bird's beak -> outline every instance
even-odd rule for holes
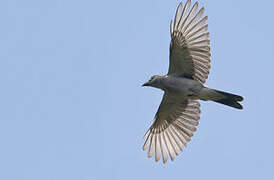
[[[151,83],[147,82],[143,84],[142,87],[146,86],[150,86],[150,84]]]

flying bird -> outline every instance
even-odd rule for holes
[[[171,37],[170,48],[169,67],[167,75],[156,75],[151,77],[143,86],[148,86],[160,89],[164,91],[163,98],[156,114],[152,125],[145,135],[145,142],[143,146],[143,150],[148,150],[148,157],[155,155],[155,161],[159,161],[162,157],[164,163],[166,163],[169,157],[173,161],[176,155],[185,148],[187,144],[191,139],[199,123],[200,115],[200,104],[198,100],[212,101],[226,105],[238,109],[244,109],[239,102],[244,100],[241,96],[205,87],[204,84],[208,76],[210,68],[210,42],[207,21],[208,17],[203,15],[205,10],[204,7],[199,8],[197,1],[191,7],[191,0],[188,0],[183,7],[182,2],[178,5],[174,20],[175,21],[171,21],[170,30]]]

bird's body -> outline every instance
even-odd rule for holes
[[[151,86],[162,90],[169,95],[170,99],[171,97],[178,102],[183,101],[188,99],[195,100],[202,100],[207,101],[209,100],[224,104],[224,103],[217,101],[227,99],[231,101],[235,101],[236,104],[230,104],[226,103],[226,105],[234,107],[242,110],[242,106],[236,101],[242,101],[242,97],[232,94],[212,89],[206,87],[201,83],[200,82],[190,78],[180,77],[181,76],[167,75],[156,75],[155,77],[155,81],[152,85],[148,84],[144,84],[144,86]]]
[[[162,156],[164,164],[170,156],[172,160],[184,149],[196,130],[199,123],[200,115],[200,104],[197,100],[212,101],[239,109],[243,108],[239,102],[243,100],[241,96],[205,87],[204,84],[208,76],[210,68],[210,45],[207,21],[207,16],[203,17],[204,7],[198,11],[198,5],[197,1],[191,8],[191,0],[187,0],[185,7],[180,3],[177,9],[175,17],[171,24],[170,30],[171,34],[170,53],[170,60],[169,69],[167,75],[158,75],[152,76],[150,80],[142,86],[149,86],[163,90],[164,94],[162,101],[154,118],[154,121],[145,136],[146,140],[143,147],[144,150],[148,149],[148,157],[152,157],[155,153],[155,160],[158,161]]]
[[[161,89],[167,93],[174,94],[174,96],[176,96],[181,99],[189,98],[194,99],[198,99],[198,97],[197,96],[202,89],[203,87],[203,85],[197,81],[196,81],[192,79],[170,75],[162,75],[164,76],[157,75],[159,76],[159,80],[158,84],[156,88],[157,88]]]

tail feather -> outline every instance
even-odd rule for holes
[[[216,92],[221,94],[229,98],[235,99],[235,100],[240,102],[243,101],[243,97],[238,95],[233,94],[221,91],[215,90]]]
[[[243,97],[238,95],[233,94],[225,92],[212,89],[206,88],[203,92],[203,96],[202,100],[211,100],[215,102],[219,103],[232,107],[239,109],[243,109],[243,107],[239,102],[243,101]]]
[[[241,96],[229,93],[216,90],[215,90],[217,93],[222,95],[224,97],[222,98],[214,101],[225,105],[226,105],[239,109],[243,109],[243,107],[239,102],[243,101],[243,97]]]

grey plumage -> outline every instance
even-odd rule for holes
[[[180,3],[177,8],[175,17],[171,24],[170,30],[171,34],[170,53],[170,61],[167,75],[158,75],[152,76],[150,80],[143,85],[158,88],[164,91],[164,95],[162,101],[154,118],[154,122],[147,132],[145,136],[144,150],[148,149],[148,157],[155,155],[155,160],[159,161],[162,156],[164,164],[168,159],[169,156],[173,160],[184,148],[191,139],[199,123],[200,115],[200,105],[198,100],[213,101],[230,106],[235,108],[242,109],[242,106],[238,103],[244,99],[240,96],[212,89],[205,87],[204,84],[208,76],[210,68],[210,45],[207,21],[207,16],[203,16],[204,8],[198,9],[198,1],[191,8],[191,0],[187,0],[185,7]]]

